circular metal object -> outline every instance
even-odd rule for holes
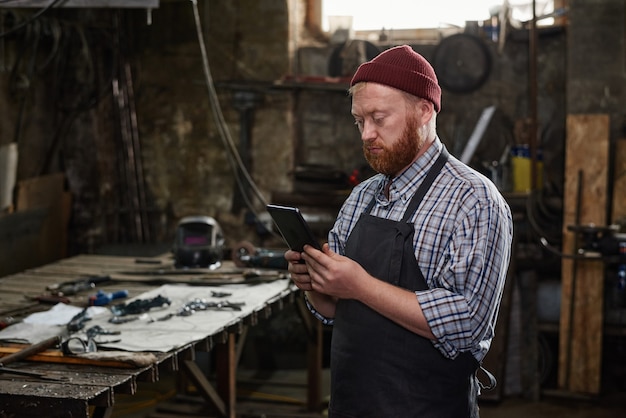
[[[449,36],[443,39],[435,49],[432,64],[436,72],[440,85],[445,89],[454,93],[468,93],[476,90],[484,84],[490,74],[492,61],[490,52],[484,40],[474,35],[461,33]]]
[[[247,259],[257,253],[257,248],[251,243],[247,241],[241,241],[234,246],[232,250],[231,256],[234,263],[237,267],[247,267],[249,264]]]

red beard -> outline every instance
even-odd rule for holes
[[[382,151],[377,154],[372,154],[367,148],[366,144],[363,145],[364,156],[372,168],[378,172],[387,175],[396,175],[412,163],[419,151],[423,145],[424,141],[419,132],[417,118],[409,116],[405,129],[399,139],[389,146],[381,144]]]

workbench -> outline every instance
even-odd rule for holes
[[[161,351],[149,352],[149,362],[128,364],[123,361],[87,360],[62,354],[56,348],[8,365],[12,368],[44,375],[52,380],[0,373],[0,417],[107,417],[111,415],[117,394],[136,394],[140,382],[157,382],[161,373],[180,370],[215,411],[215,416],[236,417],[236,372],[238,360],[248,327],[257,325],[260,319],[266,319],[289,304],[295,303],[299,312],[303,313],[302,299],[284,271],[241,271],[227,260],[219,268],[172,273],[169,255],[140,259],[124,256],[80,255],[0,278],[0,320],[10,324],[12,318],[19,320],[33,313],[48,311],[53,305],[43,303],[35,298],[49,292],[47,288],[56,284],[92,276],[109,276],[112,280],[68,297],[71,305],[83,307],[88,306],[88,299],[98,288],[115,290],[122,288],[128,291],[128,300],[163,286],[185,285],[226,287],[232,283],[240,286],[254,286],[258,283],[280,281],[285,284],[279,292],[255,305],[253,310],[234,311],[221,327],[209,329],[201,336],[165,352]],[[302,315],[309,337],[308,356],[308,410],[314,411],[320,408],[321,340],[321,326],[307,319],[308,315]],[[209,352],[215,350],[215,378],[213,383],[195,361],[197,352]],[[20,347],[0,341],[0,348]],[[9,324],[4,331],[14,326]]]

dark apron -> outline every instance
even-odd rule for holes
[[[412,332],[381,315],[356,300],[342,299],[337,304],[331,344],[331,394],[329,417],[387,417],[454,418],[471,417],[476,406],[475,401],[470,400],[470,388],[478,363],[469,352],[462,353],[453,360],[444,357],[433,345],[431,341]],[[427,290],[428,286],[414,256],[413,239],[413,224],[409,222],[435,178],[447,161],[448,154],[445,147],[412,199],[401,222],[375,217],[369,214],[374,204],[374,198],[356,224],[346,243],[346,255],[360,264],[372,275],[379,279],[409,290]]]

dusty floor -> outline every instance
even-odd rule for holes
[[[272,372],[268,372],[261,376],[252,371],[239,372],[238,397],[238,417],[245,418],[261,417],[268,418],[306,418],[323,417],[324,413],[318,414],[307,413],[305,406],[306,397],[305,370],[280,370]],[[626,417],[626,393],[621,392],[606,393],[596,399],[581,399],[567,394],[552,392],[544,392],[539,401],[533,402],[517,396],[504,397],[500,402],[481,402],[481,418],[613,418]],[[140,383],[138,393],[134,396],[116,395],[116,407],[111,417],[116,418],[159,418],[217,416],[207,412],[202,401],[192,393],[187,395],[175,395],[176,377],[167,375],[159,382],[152,384]],[[328,394],[328,370],[325,370],[323,382],[324,394]]]

